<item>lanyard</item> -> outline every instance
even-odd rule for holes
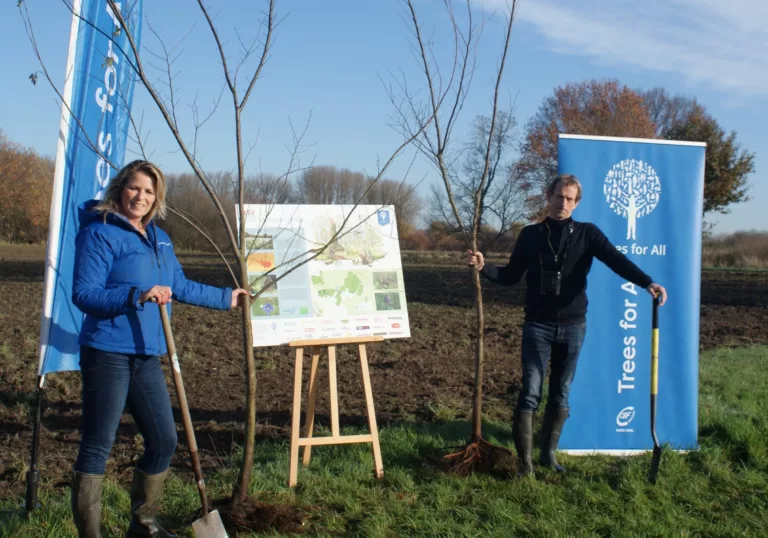
[[[558,254],[553,247],[550,240],[551,238],[551,230],[547,222],[545,220],[545,225],[548,231],[547,242],[550,250],[553,254],[554,257],[555,267],[558,271],[563,269],[565,264],[566,258],[569,248],[573,231],[573,222],[569,223],[567,229],[567,236],[565,248],[563,253],[561,265],[559,269],[557,267],[559,255]],[[543,258],[540,251],[540,264],[543,269]],[[559,244],[558,246],[558,252],[559,250]]]

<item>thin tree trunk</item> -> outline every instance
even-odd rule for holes
[[[257,384],[253,344],[250,304],[249,297],[245,296],[243,300],[242,317],[242,327],[246,368],[246,407],[244,431],[244,452],[241,464],[239,480],[233,496],[233,500],[236,505],[247,497],[253,465],[255,449],[256,408],[256,392]],[[241,107],[237,105],[237,96],[234,90],[233,95],[235,102],[235,121],[238,168],[238,205],[240,214],[239,231],[239,241],[241,281],[246,289],[249,289],[246,237],[246,219],[244,202],[245,178],[242,139]]]
[[[472,441],[476,442],[482,439],[482,411],[483,389],[484,365],[484,314],[482,292],[482,286],[480,272],[475,268],[473,272],[475,289],[477,319],[476,332],[475,377],[473,401],[472,426]]]
[[[256,405],[256,394],[257,384],[253,343],[250,303],[248,294],[241,296],[242,304],[242,325],[244,352],[246,363],[246,417],[244,431],[245,442],[243,458],[238,479],[238,484],[233,493],[234,504],[239,503],[248,496],[248,489],[252,473],[255,449]],[[247,267],[247,260],[243,259],[241,263],[241,282],[248,282]]]

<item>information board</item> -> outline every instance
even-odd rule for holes
[[[249,282],[253,291],[260,293],[251,306],[255,347],[279,345],[294,340],[380,335],[386,338],[410,337],[410,333],[395,213],[393,206],[352,205],[245,205],[246,243]]]

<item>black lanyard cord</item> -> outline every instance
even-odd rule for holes
[[[573,231],[573,224],[569,223],[568,227],[568,231],[565,248],[563,253],[562,262],[559,270],[563,269],[565,264],[566,258],[569,248]],[[551,230],[547,222],[545,220],[545,225],[548,231],[547,240],[548,245],[554,257],[555,267],[557,269],[558,258],[559,258],[558,252],[555,251],[551,243]],[[543,269],[543,258],[540,251],[540,264]]]

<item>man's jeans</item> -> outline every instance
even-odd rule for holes
[[[577,362],[586,332],[586,323],[571,325],[561,325],[526,322],[523,327],[522,347],[523,389],[518,401],[517,411],[536,411],[541,401],[547,366],[551,355],[551,372],[547,408],[568,408],[568,398],[570,386],[575,374]]]
[[[104,474],[107,462],[123,412],[127,407],[144,439],[145,452],[137,464],[140,470],[149,475],[161,473],[167,469],[177,444],[177,435],[165,379],[158,356],[126,355],[106,352],[83,346],[80,355],[80,366],[83,385],[82,398],[82,423],[81,442],[75,468],[79,473]]]

